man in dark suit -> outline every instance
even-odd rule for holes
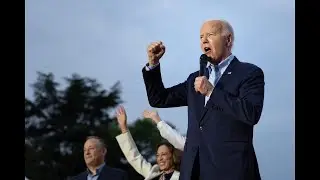
[[[148,48],[148,64],[142,69],[149,103],[152,107],[165,108],[173,107],[188,106],[188,124],[187,137],[181,167],[180,179],[183,180],[257,180],[261,179],[257,161],[252,141],[253,139],[253,127],[259,121],[263,107],[264,95],[264,75],[262,70],[255,65],[239,61],[231,52],[234,40],[234,33],[232,28],[228,22],[221,20],[212,20],[204,23],[200,31],[200,42],[202,51],[206,54],[209,60],[205,67],[205,76],[199,76],[199,72],[195,72],[189,75],[186,81],[169,88],[165,88],[162,81],[159,61],[165,51],[165,46],[160,42],[151,43]],[[181,61],[181,67],[175,67],[177,70],[182,67],[185,61]]]
[[[92,136],[88,137],[84,145],[84,157],[87,168],[87,170],[72,178],[72,180],[111,180],[109,179],[116,180],[128,180],[128,178],[127,173],[122,170],[109,167],[106,166],[104,161],[107,150],[105,144],[101,138],[95,136]]]

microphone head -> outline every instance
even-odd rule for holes
[[[206,54],[202,54],[200,57],[200,64],[207,64],[208,60],[209,62],[209,58]]]

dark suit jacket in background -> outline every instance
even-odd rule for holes
[[[105,165],[102,169],[101,173],[97,180],[128,180],[128,174],[124,171],[120,169],[112,168]],[[89,172],[85,171],[72,178],[72,180],[87,180],[87,177],[88,173]]]
[[[192,169],[197,155],[200,167],[201,180],[261,180],[257,161],[252,141],[253,139],[253,127],[259,121],[263,107],[264,95],[264,75],[262,70],[253,64],[241,62],[235,57],[229,65],[216,85],[205,107],[204,108],[205,98],[206,97],[194,91],[194,82],[199,72],[195,72],[189,75],[188,79],[184,82],[170,88],[165,88],[162,81],[160,69],[160,65],[147,72],[143,67],[143,76],[146,88],[149,103],[152,107],[165,108],[173,107],[188,106],[188,124],[187,137],[182,160],[180,176],[180,180],[190,180],[192,175]],[[176,67],[177,70],[181,67]]]

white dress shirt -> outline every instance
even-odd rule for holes
[[[225,59],[220,62],[217,66],[219,73],[219,77],[216,77],[216,73],[214,71],[214,65],[209,62],[207,64],[207,69],[210,66],[212,70],[213,71],[209,74],[209,78],[208,81],[214,86],[215,86],[227,68],[234,58],[234,55],[232,54]],[[211,95],[210,93],[210,96],[206,96],[205,99],[205,104],[203,105],[207,105],[206,104],[209,99]]]

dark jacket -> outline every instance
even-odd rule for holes
[[[106,166],[105,165],[102,169],[100,174],[97,180],[128,180],[128,176],[126,172],[120,169],[113,168]],[[85,171],[72,178],[70,179],[73,180],[87,180],[88,172],[89,171]]]
[[[199,174],[202,180],[259,180],[261,179],[252,140],[254,125],[259,121],[263,106],[264,98],[264,75],[262,70],[253,64],[240,62],[235,56],[216,85],[206,105],[204,107],[205,97],[194,90],[194,84],[195,78],[199,75],[198,71],[191,74],[186,81],[170,88],[165,88],[162,81],[160,69],[160,65],[147,72],[143,67],[143,75],[149,102],[152,107],[164,108],[188,106],[188,125],[186,142],[181,165],[180,180],[192,180],[195,173],[192,170],[200,166]]]

